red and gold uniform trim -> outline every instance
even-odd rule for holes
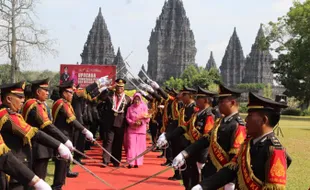
[[[52,115],[54,119],[55,122],[60,110],[61,109],[63,108],[66,115],[66,121],[67,123],[71,123],[72,121],[76,120],[75,113],[72,106],[69,102],[62,100],[64,99],[59,99],[53,104],[52,111]]]
[[[220,119],[215,125],[215,126],[211,134],[210,140],[209,155],[212,162],[215,167],[219,170],[226,164],[229,162],[229,156],[218,143],[217,140],[217,133],[221,123],[222,119]]]
[[[188,135],[184,136],[186,137],[193,143],[198,140],[203,136],[211,131],[214,125],[214,120],[212,116],[210,115],[206,116],[205,126],[203,128],[203,133],[200,133],[200,132],[195,125],[195,121],[196,123],[198,113],[195,113],[190,121],[189,126],[189,130],[187,132]]]
[[[36,115],[36,119],[40,122],[40,129],[44,129],[47,126],[52,124],[52,121],[49,119],[47,111],[45,105],[44,106],[41,102],[40,104],[36,99],[29,99],[24,105],[23,109],[22,110],[22,114],[26,122],[28,118],[28,116],[31,110],[35,108]]]
[[[10,121],[12,126],[12,133],[13,133],[23,138],[24,144],[29,144],[31,147],[31,140],[33,136],[37,133],[38,129],[30,126],[30,125],[26,123],[24,119],[21,115],[17,113],[9,114],[6,108],[4,108],[0,110],[0,130],[6,122]]]
[[[276,190],[284,190],[286,183],[286,172],[287,168],[286,163],[286,157],[285,150],[276,149],[272,145],[270,148],[270,156],[266,166],[266,174],[267,174],[266,178],[266,182],[264,183],[255,176],[253,171],[251,167],[250,146],[250,139],[248,139],[243,145],[240,151],[238,158],[233,160],[238,162],[239,168],[237,173],[238,177],[238,184],[240,190],[265,190],[269,189]]]
[[[172,119],[174,120],[178,120],[180,112],[179,114],[179,104],[177,99],[176,99],[174,100],[173,101],[171,106],[172,112]]]
[[[238,125],[237,123],[237,127],[234,133],[234,140],[231,148],[229,152],[229,154],[237,154],[239,151],[241,144],[243,144],[243,143],[246,138],[247,134],[246,135],[246,130],[245,126],[241,125]]]
[[[11,150],[6,146],[6,144],[4,142],[3,138],[2,137],[0,133],[0,156],[4,154],[5,154]]]

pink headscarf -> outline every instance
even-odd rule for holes
[[[137,117],[139,115],[141,114],[144,114],[145,111],[147,113],[148,108],[144,101],[143,102],[142,96],[141,94],[137,92],[138,93],[135,93],[132,99],[132,104],[129,108],[129,110],[135,112]],[[134,101],[134,100],[137,96],[138,97],[140,98],[140,102],[139,104],[135,104]]]

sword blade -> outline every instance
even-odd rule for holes
[[[125,163],[124,165],[123,163],[124,168],[127,164],[129,164],[134,161],[143,156],[152,150],[157,146],[155,145],[153,145],[147,149],[137,156],[131,160],[126,162]],[[116,168],[112,170],[109,172],[110,173],[119,169],[120,168]]]
[[[103,163],[99,162],[96,161],[94,158],[93,158],[85,154],[74,148],[74,151],[83,156],[86,158],[87,158],[96,162],[93,163],[98,163],[100,165],[107,167],[110,167],[107,165]]]
[[[118,160],[110,153],[102,146],[96,141],[94,141],[99,147],[113,159],[118,163],[120,164],[122,163]]]
[[[82,165],[77,161],[73,159],[72,161],[77,165],[78,165],[82,168],[87,172],[93,176],[106,185],[110,187],[115,190],[117,189],[111,185],[107,182],[98,176],[90,170],[84,166]]]
[[[172,169],[171,165],[170,167],[166,168],[165,169],[158,172],[148,177],[134,183],[120,189],[121,190],[123,190],[128,189],[141,183],[148,180],[149,179],[150,179],[159,175],[171,169]]]

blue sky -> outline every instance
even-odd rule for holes
[[[133,52],[128,59],[132,71],[137,73],[142,64],[146,66],[148,55],[147,48],[151,31],[155,26],[156,19],[160,14],[165,0],[43,0],[37,7],[36,11],[39,18],[38,23],[48,30],[50,38],[57,39],[57,45],[54,46],[59,52],[58,57],[47,56],[42,59],[38,58],[28,65],[23,67],[24,70],[42,70],[46,69],[58,71],[60,64],[74,64],[81,61],[80,54],[86,41],[88,33],[91,27],[100,7],[110,32],[115,51],[120,47],[123,57],[126,57],[132,50]],[[196,63],[201,66],[205,65],[212,50],[218,67],[220,66],[225,50],[234,27],[237,27],[237,32],[242,44],[245,56],[249,54],[251,46],[257,33],[260,23],[267,23],[286,13],[292,4],[292,0],[215,0],[183,0],[185,9],[195,36],[197,52],[196,59]]]

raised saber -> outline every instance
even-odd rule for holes
[[[152,81],[150,77],[147,75],[143,69],[141,69],[142,73],[146,76],[147,80]]]
[[[163,173],[164,173],[169,170],[173,168],[172,167],[171,165],[170,167],[166,168],[165,169],[158,172],[150,176],[139,181],[129,185],[120,189],[121,190],[123,190],[128,189],[141,183],[148,180],[149,179],[157,176]]]
[[[110,187],[115,190],[117,189],[111,185],[107,182],[98,176],[90,170],[84,166],[79,163],[79,162],[74,159],[71,161],[76,164],[77,165],[78,165],[86,171],[93,176],[106,185]]]

